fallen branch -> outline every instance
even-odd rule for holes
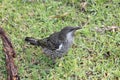
[[[14,59],[12,58],[15,58],[16,54],[13,48],[12,43],[11,43],[9,38],[7,36],[2,28],[0,26],[0,34],[3,44],[3,49],[5,53],[6,63],[7,76],[7,80],[20,80],[19,75],[18,77],[18,72],[17,68],[14,63]]]

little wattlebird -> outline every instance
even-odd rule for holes
[[[25,40],[26,41],[33,45],[40,46],[42,49],[44,54],[51,58],[54,64],[56,59],[56,58],[60,58],[65,55],[66,55],[69,49],[72,45],[74,40],[74,34],[76,30],[81,29],[81,27],[64,27],[60,32],[56,32],[52,34],[48,37],[43,39],[35,39],[31,37],[26,37]]]

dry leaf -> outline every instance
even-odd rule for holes
[[[116,26],[106,26],[108,27],[103,26],[105,27],[102,27],[98,28],[100,27],[95,27],[95,29],[96,31],[101,33],[105,33],[106,31],[115,32],[120,30],[120,27]]]
[[[82,2],[81,5],[81,9],[84,13],[86,11],[87,3],[88,2]]]

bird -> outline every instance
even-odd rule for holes
[[[56,63],[56,59],[59,58],[60,58],[67,54],[69,49],[70,49],[74,41],[74,35],[77,30],[81,29],[81,27],[77,27],[67,26],[65,27],[58,32],[55,32],[48,37],[41,39],[36,39],[32,37],[27,37],[26,36],[25,41],[31,44],[36,46],[40,46],[42,49],[43,53],[47,56],[51,58],[53,63]]]

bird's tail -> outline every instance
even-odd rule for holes
[[[33,45],[38,45],[38,40],[31,37],[26,37],[25,40],[26,41]]]

